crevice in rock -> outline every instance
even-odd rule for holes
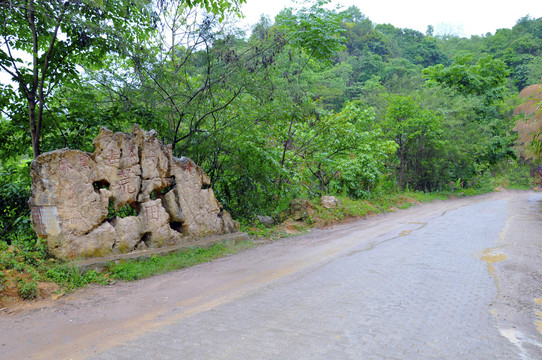
[[[136,245],[134,249],[137,250],[145,249],[150,247],[151,233],[152,232],[145,232],[142,236],[140,240]]]
[[[175,195],[175,200],[177,204],[181,204],[180,199],[179,191],[177,190],[178,191],[173,191],[174,197]]]
[[[138,157],[138,163],[140,167],[140,175],[139,175],[142,181],[145,179],[146,179],[143,172],[144,172],[143,163],[143,149],[144,145],[144,141],[139,143],[137,151]],[[140,190],[141,192],[141,187]]]
[[[226,225],[223,216],[223,210],[221,206],[220,209],[218,213],[217,212],[217,216],[220,220],[220,234],[222,234],[226,233]]]
[[[143,202],[147,201],[152,200],[162,199],[164,195],[169,191],[167,190],[175,187],[174,178],[170,177],[167,178],[155,177],[148,179],[141,177],[141,186],[137,198],[138,202]]]
[[[81,236],[87,236],[105,223],[107,222],[111,224],[112,224],[112,219],[114,222],[114,219],[105,218],[102,222],[95,224],[89,229],[80,235]]]
[[[100,189],[105,189],[109,190],[110,184],[107,180],[103,179],[93,182],[93,187],[95,191],[95,192],[99,193]]]
[[[207,184],[203,183],[201,188],[204,189],[208,189],[212,188],[211,184]]]
[[[163,195],[172,190],[177,186],[176,181],[174,176],[173,176],[169,178],[170,183],[171,184],[165,187],[160,190],[160,195]]]
[[[116,211],[114,206],[115,202],[115,198],[114,197],[110,197],[109,199],[108,208],[108,213],[106,219],[111,222],[112,221],[115,219],[116,215]]]
[[[187,235],[188,233],[188,232],[183,222],[179,222],[173,221],[169,223],[169,224],[171,228],[172,229],[177,232],[183,235]]]

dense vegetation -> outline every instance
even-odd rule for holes
[[[11,79],[0,84],[0,242],[22,244],[36,250],[26,203],[30,192],[29,164],[40,153],[64,147],[93,151],[91,143],[102,125],[114,131],[129,131],[135,122],[145,129],[155,128],[166,143],[172,143],[175,156],[189,156],[209,174],[219,201],[237,219],[249,222],[257,215],[275,216],[287,209],[292,199],[334,194],[356,199],[369,199],[407,189],[428,192],[480,187],[506,173],[519,177],[540,160],[541,125],[539,100],[531,101],[529,113],[518,109],[515,114],[523,115],[520,141],[517,152],[514,110],[522,100],[518,95],[523,88],[542,82],[542,19],[521,18],[513,28],[468,38],[435,35],[431,26],[425,33],[372,22],[356,7],[330,11],[321,0],[299,10],[285,9],[273,20],[264,17],[247,32],[240,29],[237,19],[239,0],[226,0],[48,1],[19,0],[0,3],[0,72]]]

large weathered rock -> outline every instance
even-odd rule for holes
[[[321,205],[325,208],[330,209],[331,209],[335,208],[338,204],[338,200],[336,197],[332,196],[322,196],[320,200]]]
[[[220,205],[216,199],[213,191],[210,187],[210,181],[208,177],[191,159],[184,157],[178,159],[173,157],[170,152],[171,171],[176,183],[173,187],[165,196],[164,204],[168,212],[172,217],[176,223],[180,225],[179,230],[186,235],[208,236],[217,233],[229,233],[238,230],[238,224],[232,220],[228,212],[221,209]]]
[[[207,175],[189,158],[174,158],[170,149],[160,142],[155,131],[145,132],[136,125],[131,134],[111,132],[103,127],[93,143],[96,150],[91,154],[76,150],[63,149],[41,155],[33,161],[31,169],[32,183],[32,195],[29,201],[34,228],[38,236],[47,239],[50,251],[59,258],[67,259],[108,255],[114,253],[124,253],[140,249],[161,247],[189,241],[199,237],[224,234],[237,231],[239,226],[226,211],[222,210],[212,191]]]
[[[261,215],[257,215],[257,219],[259,223],[265,226],[273,226],[274,224],[274,220],[272,217],[268,216]]]

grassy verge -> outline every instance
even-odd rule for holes
[[[108,264],[105,270],[110,279],[114,279],[131,281],[149,277],[153,275],[165,273],[171,271],[188,267],[205,262],[237,253],[254,246],[254,243],[246,241],[235,244],[222,243],[213,245],[208,248],[192,248],[176,252],[161,256],[156,255],[151,257],[137,260],[124,260]]]
[[[348,219],[357,219],[381,213],[393,211],[400,209],[405,209],[417,204],[437,200],[443,200],[453,197],[476,195],[488,191],[476,190],[463,190],[463,191],[428,193],[413,191],[407,191],[399,193],[375,196],[367,200],[355,200],[342,196],[337,197],[339,201],[335,208],[329,209],[320,205],[319,199],[310,200],[296,199],[291,205],[289,210],[276,216],[277,225],[269,227],[259,224],[243,224],[241,230],[246,232],[255,237],[262,238],[275,239],[298,234],[306,231],[314,227],[323,228],[339,223]]]
[[[93,284],[108,284],[115,280],[131,281],[144,278],[174,270],[180,269],[234,254],[254,246],[253,242],[243,242],[235,244],[229,243],[216,244],[206,248],[189,248],[161,256],[157,255],[141,259],[125,260],[108,263],[106,267],[100,272],[93,270],[85,271],[74,265],[69,265],[48,257],[44,249],[29,252],[28,246],[14,245],[8,247],[5,243],[0,242],[0,309],[12,304],[20,299],[29,300],[41,297],[58,295]]]

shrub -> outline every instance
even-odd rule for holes
[[[5,285],[6,281],[6,277],[4,272],[2,271],[0,271],[0,294],[3,289]]]
[[[18,292],[22,299],[29,300],[36,298],[38,294],[37,281],[33,280],[20,279],[18,283]]]

